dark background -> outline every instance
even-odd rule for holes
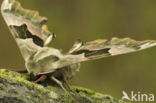
[[[38,10],[42,16],[46,16],[49,20],[47,24],[52,32],[56,33],[57,37],[50,46],[61,49],[64,53],[68,51],[76,39],[80,39],[84,41],[90,41],[96,39],[102,38],[121,37],[130,37],[137,40],[156,39],[156,0],[20,0],[20,1],[24,7],[29,9]],[[156,47],[146,50],[134,53],[97,60],[82,63],[80,71],[71,81],[72,85],[80,86],[92,89],[105,94],[109,94],[117,98],[121,98],[123,89],[124,90],[129,93],[131,91],[145,93],[152,93],[156,94],[156,74]],[[0,68],[11,68],[24,69],[24,61],[12,36],[0,14]],[[0,0],[1,4],[2,0]]]

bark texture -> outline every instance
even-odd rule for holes
[[[61,88],[57,87],[58,86],[36,84],[29,81],[29,75],[27,74],[22,74],[10,71],[6,73],[4,69],[1,69],[0,72],[0,103],[72,103],[72,101],[71,99]],[[80,87],[75,87],[71,86],[72,90],[72,96],[80,103],[125,103],[125,102],[118,100],[110,96],[95,92],[91,90]]]

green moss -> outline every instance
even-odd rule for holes
[[[4,90],[3,84],[0,84],[0,90]]]
[[[11,71],[7,72],[3,69],[1,69],[0,72],[0,80],[1,84],[0,85],[0,89],[1,93],[0,96],[3,94],[5,97],[5,94],[9,93],[9,95],[15,96],[18,98],[16,99],[22,100],[27,102],[36,103],[44,103],[46,100],[47,102],[45,103],[72,103],[72,100],[70,96],[66,93],[59,87],[54,86],[50,86],[50,85],[46,87],[43,86],[29,81],[29,75],[27,74],[22,74],[14,72]],[[70,94],[74,99],[76,101],[80,101],[80,103],[125,103],[125,102],[117,100],[110,96],[95,92],[92,90],[80,87],[72,86],[71,85],[72,92],[71,90]],[[22,92],[22,96],[21,94]],[[6,85],[8,86],[5,86]]]
[[[29,81],[28,82],[29,76],[28,74],[22,74],[11,71],[7,72],[6,71],[5,69],[1,69],[0,72],[0,77],[5,78],[9,81],[7,82],[14,83],[12,82],[17,82],[22,85],[24,84],[25,85],[31,90],[35,89],[34,88],[38,90],[40,92],[40,96],[41,95],[45,93],[47,93],[49,97],[56,98],[58,97],[57,94],[52,91],[48,91],[50,90],[46,88],[41,85],[36,84]]]
[[[77,93],[82,92],[89,95],[94,95],[96,93],[92,90],[81,87],[74,87],[73,85],[72,89],[75,90],[77,91],[75,92],[79,92]]]

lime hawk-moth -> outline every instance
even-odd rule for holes
[[[80,63],[85,61],[98,59],[127,53],[134,52],[148,48],[156,45],[156,41],[154,40],[137,41],[129,38],[120,38],[114,37],[110,39],[106,40],[105,39],[101,39],[89,42],[83,42],[79,40],[75,42],[75,43],[68,53],[64,54],[61,53],[58,49],[46,46],[54,39],[55,35],[49,31],[46,24],[48,18],[40,16],[38,12],[32,10],[24,9],[21,5],[17,0],[3,0],[1,11],[3,17],[10,30],[13,37],[16,41],[19,48],[24,59],[27,72],[36,76],[40,75],[40,78],[35,82],[37,82],[48,77],[55,81],[59,80],[60,81],[65,82],[72,78],[75,74],[75,73],[79,71]]]

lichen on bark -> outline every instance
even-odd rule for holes
[[[5,69],[1,69],[0,72],[0,103],[72,103],[72,101],[68,94],[63,91],[60,87],[49,85],[44,86],[40,84],[33,83],[29,81],[29,75],[27,74],[22,74],[10,71],[8,72],[5,71]],[[92,90],[87,89],[80,87],[71,86],[71,88],[74,93],[72,93],[72,96],[80,103],[125,103],[125,102],[118,100],[110,96],[95,92]]]

